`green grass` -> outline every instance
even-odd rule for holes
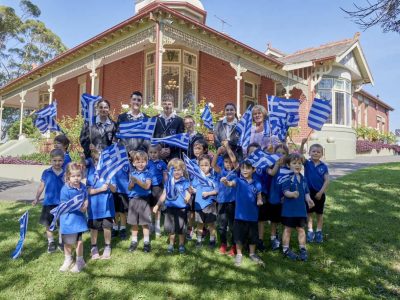
[[[307,263],[286,261],[280,254],[269,251],[262,255],[267,267],[263,269],[251,264],[246,257],[241,268],[234,267],[233,259],[205,249],[196,252],[192,241],[188,246],[188,254],[181,256],[177,254],[171,256],[166,254],[166,236],[152,243],[153,251],[150,255],[139,251],[132,254],[127,252],[129,241],[116,241],[113,246],[113,258],[109,261],[89,261],[89,234],[85,235],[85,254],[88,265],[84,272],[77,274],[62,274],[57,271],[63,260],[61,252],[51,255],[47,254],[43,228],[38,223],[40,207],[31,209],[28,235],[22,257],[14,262],[9,257],[18,239],[18,218],[29,206],[24,203],[0,202],[0,299],[54,299],[58,298],[79,299],[206,299],[210,298],[227,299],[373,299],[400,299],[400,293],[400,206],[399,202],[400,188],[400,164],[388,164],[361,170],[331,183],[326,208],[325,243],[321,245],[309,245],[310,259]],[[297,242],[293,242],[293,246],[297,247]]]

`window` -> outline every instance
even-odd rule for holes
[[[357,112],[357,120],[358,126],[361,126],[362,124],[362,102],[359,101],[358,103]]]
[[[344,93],[336,92],[335,93],[335,111],[336,113],[335,124],[341,125],[345,125],[345,104]]]
[[[184,68],[183,85],[183,109],[186,109],[190,107],[194,107],[195,105],[196,100],[195,93],[197,85],[197,72],[194,70],[188,68]]]
[[[319,94],[321,98],[321,99],[326,100],[332,101],[332,94],[331,90],[321,90],[320,89]],[[331,114],[328,119],[326,123],[328,124],[332,124],[332,114]]]
[[[329,78],[325,78],[321,79],[321,80],[318,85],[318,89],[332,89],[333,85],[333,79]]]
[[[166,63],[180,63],[180,55],[181,51],[180,50],[172,49],[167,49],[163,54],[163,62]]]
[[[174,107],[179,107],[179,92],[180,88],[179,84],[180,80],[180,76],[179,67],[177,66],[163,66],[162,75],[162,95],[169,94],[171,94],[174,98]]]
[[[254,89],[254,85],[252,83],[246,82],[244,84],[244,92],[245,96],[253,98],[255,98],[254,91],[255,93]]]
[[[369,126],[368,121],[368,105],[369,104],[365,103],[364,112],[364,126]]]
[[[153,68],[148,68],[146,71],[146,86],[145,95],[146,93],[145,100],[145,104],[155,103],[155,69]]]
[[[39,97],[39,109],[40,109],[44,107],[49,104],[50,94],[47,92],[40,92]]]
[[[184,51],[184,58],[183,63],[188,66],[193,68],[197,68],[197,59],[196,55],[194,55],[186,51]]]

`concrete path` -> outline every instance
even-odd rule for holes
[[[37,188],[39,183],[34,181],[18,179],[11,179],[0,177],[0,200],[17,201],[32,201],[35,196]],[[361,157],[351,160],[344,160],[327,162],[330,171],[331,179],[335,179],[355,171],[372,165],[393,162],[400,162],[400,156],[389,156],[387,157]],[[26,174],[29,174],[29,166],[24,166]],[[32,166],[32,171],[37,172],[36,166]]]

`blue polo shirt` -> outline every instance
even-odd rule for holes
[[[60,192],[62,188],[64,185],[64,172],[62,169],[60,174],[58,175],[53,171],[53,167],[48,169],[44,170],[41,177],[41,181],[43,182],[45,186],[45,190],[44,199],[43,205],[47,206],[50,205],[58,205],[60,202]]]
[[[282,194],[286,191],[292,192],[297,191],[299,192],[299,198],[290,198],[284,197],[282,208],[282,217],[307,217],[307,212],[306,208],[305,195],[309,193],[309,189],[306,181],[303,175],[300,174],[300,181],[295,179],[295,175],[291,175],[289,178],[282,183]]]
[[[129,176],[129,172],[130,168],[129,166],[125,166],[117,172],[112,178],[110,183],[116,186],[116,192],[122,194],[128,194]]]
[[[224,184],[220,182],[221,178],[226,177],[230,171],[228,171],[224,168],[222,166],[221,171],[217,179],[218,181],[218,189],[217,202],[223,204],[221,203],[226,203],[235,202],[236,196],[236,189],[233,187],[228,187],[224,185]],[[237,172],[233,172],[226,178],[230,181],[235,180],[237,177]]]
[[[286,167],[280,167],[275,175],[270,177],[271,178],[272,177],[271,182],[268,199],[269,203],[274,204],[272,205],[280,204],[282,201],[283,196],[281,183],[285,176],[289,177],[288,176],[293,174],[293,171]]]
[[[128,197],[131,198],[137,198],[146,197],[150,195],[151,193],[151,186],[148,190],[144,189],[137,184],[135,184],[133,189],[132,190],[128,190]],[[131,171],[130,175],[136,178],[144,183],[148,180],[151,180],[152,177],[148,169],[143,170],[145,171],[140,172],[135,170]]]
[[[79,210],[68,213],[62,214],[60,217],[60,226],[62,234],[73,234],[87,231],[88,229],[87,224],[86,215]],[[87,199],[87,190],[85,186],[81,182],[80,189],[72,187],[67,184],[65,184],[61,190],[60,194],[60,198],[61,202],[66,202],[72,199],[76,196],[83,193],[86,196],[83,198]]]
[[[65,172],[66,167],[68,164],[68,163],[72,162],[72,160],[69,154],[69,152],[65,152],[64,157],[64,162],[62,166],[62,167]]]
[[[107,191],[103,192],[93,195],[88,195],[89,204],[88,207],[88,219],[90,220],[94,219],[109,218],[114,217],[115,213],[113,196],[109,188]],[[95,168],[92,164],[87,171],[87,187],[95,188],[96,189],[101,187],[105,184],[99,180],[95,181]]]
[[[167,170],[167,166],[165,162],[161,160],[155,160],[157,161],[149,160],[148,163],[148,168],[152,177],[152,185],[154,186],[158,186],[163,184],[163,175]]]
[[[258,220],[259,209],[257,203],[257,196],[262,190],[261,183],[253,179],[251,182],[249,182],[243,178],[238,177],[234,180],[236,184],[236,201],[235,216],[235,220],[257,222]]]
[[[305,169],[304,174],[309,188],[314,190],[318,192],[322,187],[324,183],[324,178],[325,174],[329,174],[327,165],[324,163],[320,161],[316,164],[310,159],[305,161],[304,168]]]
[[[269,176],[266,168],[262,169],[260,168],[256,168],[256,170],[253,174],[253,179],[261,183],[261,189],[262,193],[266,194],[267,196],[268,192],[268,186]]]
[[[188,207],[188,205],[185,201],[185,196],[190,186],[190,182],[182,176],[180,179],[175,182],[175,186],[177,193],[177,198],[175,199],[170,199],[167,197],[165,202],[165,206],[168,207],[176,208],[180,208],[182,209]]]
[[[214,183],[214,187],[204,186],[195,178],[192,183],[192,186],[196,189],[195,204],[195,210],[198,211],[202,210],[210,205],[217,200],[217,195],[209,196],[205,198],[201,197],[203,192],[208,192],[217,190],[218,188],[217,176],[216,176],[212,174],[211,175],[207,177]]]

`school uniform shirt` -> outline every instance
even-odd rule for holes
[[[292,175],[286,180],[282,184],[282,193],[284,194],[286,190],[291,192],[298,191],[300,196],[296,198],[290,198],[284,197],[282,208],[282,217],[307,217],[307,212],[305,199],[305,195],[309,193],[309,189],[306,181],[303,175],[300,174],[300,180],[297,180],[296,176]]]
[[[269,176],[266,168],[262,169],[260,168],[256,168],[256,170],[253,174],[253,179],[261,183],[261,192],[265,194],[266,196],[268,193],[268,186]]]
[[[54,171],[52,167],[51,168],[44,170],[41,177],[41,181],[43,182],[45,186],[45,190],[44,199],[43,205],[47,206],[50,205],[56,205],[60,204],[60,194],[61,190],[64,185],[64,172],[65,171],[61,170],[61,173],[57,175]]]
[[[210,196],[203,198],[202,195],[203,192],[208,192],[217,190],[218,186],[217,177],[214,175],[209,175],[211,176],[206,176],[213,182],[214,186],[215,187],[204,186],[195,178],[192,183],[193,187],[196,189],[195,204],[195,210],[198,211],[202,210],[210,205],[217,200],[217,195]]]
[[[64,162],[62,166],[62,167],[65,172],[66,167],[68,164],[68,163],[72,162],[72,160],[69,154],[69,152],[65,152],[64,157]]]
[[[177,193],[177,197],[174,199],[166,197],[165,205],[168,209],[168,207],[175,208],[180,208],[182,209],[188,207],[188,205],[185,201],[185,196],[190,186],[190,182],[186,179],[183,177],[181,178],[175,182],[175,188]]]
[[[236,193],[235,220],[257,222],[258,220],[259,209],[257,203],[257,197],[259,193],[261,193],[262,188],[260,182],[253,179],[249,182],[243,178],[238,177],[234,180],[236,184]]]
[[[224,184],[220,182],[221,178],[226,177],[228,181],[231,181],[236,179],[237,178],[237,174],[235,171],[231,173],[224,168],[221,168],[221,172],[218,177],[218,189],[217,202],[221,204],[235,202],[236,196],[236,189],[233,187],[228,187],[224,185]],[[228,173],[230,175],[227,177]]]
[[[317,164],[316,164],[310,159],[305,161],[304,167],[305,171],[304,172],[307,183],[309,188],[314,190],[318,192],[322,187],[324,183],[324,178],[325,174],[329,174],[327,165],[321,161]]]
[[[152,177],[152,185],[154,186],[158,186],[163,184],[163,175],[166,170],[167,170],[167,166],[165,162],[163,160],[159,160],[153,161],[154,160],[149,160],[148,163],[148,169]]]
[[[62,234],[73,234],[87,231],[88,229],[87,224],[86,215],[79,210],[77,210],[72,212],[63,214],[60,217],[60,226]],[[70,200],[76,196],[84,193],[84,199],[87,199],[87,191],[86,186],[81,183],[79,189],[66,184],[62,188],[60,194],[60,202],[66,202]]]
[[[117,172],[112,178],[110,183],[116,187],[116,192],[122,194],[128,194],[129,176],[130,167],[129,166],[125,166]]]
[[[89,204],[88,207],[88,219],[93,220],[105,218],[110,218],[115,216],[114,200],[111,191],[108,189],[107,191],[103,192],[93,195],[88,195]],[[87,173],[87,186],[95,189],[102,187],[105,183],[99,180],[95,180],[95,168],[92,164]]]
[[[276,176],[269,176],[272,177],[271,182],[268,199],[270,203],[274,205],[276,204],[280,204],[282,201],[283,196],[281,183],[284,177],[285,176],[289,176],[293,174],[293,171],[286,167],[280,167],[275,175]]]
[[[149,196],[151,193],[151,188],[147,189],[148,190],[144,189],[137,184],[135,184],[133,189],[132,190],[128,190],[128,197],[131,198],[140,198]],[[151,180],[151,175],[148,169],[144,169],[146,170],[140,172],[136,170],[131,171],[130,175],[136,178],[142,182],[144,183],[148,180]]]

